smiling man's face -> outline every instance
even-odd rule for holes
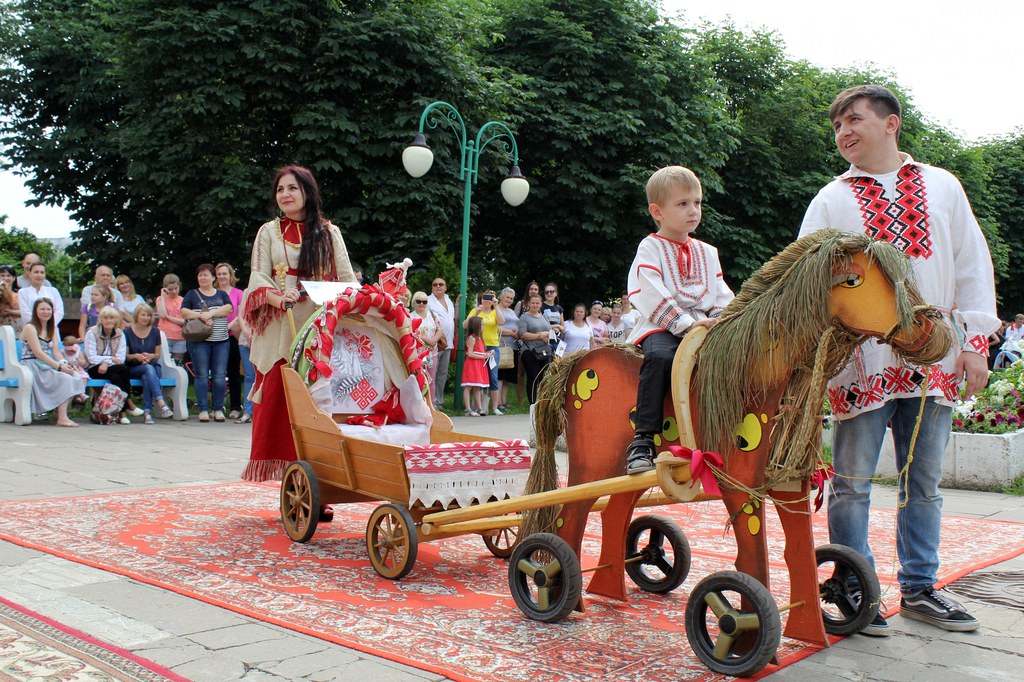
[[[874,173],[888,172],[895,169],[889,167],[896,152],[896,134],[899,128],[900,120],[896,114],[882,116],[870,106],[870,99],[860,98],[833,120],[833,126],[837,148],[846,160],[864,171]]]

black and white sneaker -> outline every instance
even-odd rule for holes
[[[891,635],[889,625],[883,614],[887,609],[884,604],[879,602],[879,610],[874,619],[863,628],[860,633],[868,636],[879,637],[887,637]],[[862,591],[858,587],[851,590],[849,595],[854,604],[859,607],[862,595]]]
[[[868,636],[881,637],[887,637],[891,635],[889,624],[885,618],[879,612],[873,620],[862,629],[860,633]]]
[[[653,439],[649,436],[637,434],[627,449],[626,473],[631,475],[648,471],[655,469],[654,461],[655,457],[655,445]]]
[[[901,599],[901,615],[908,618],[928,623],[948,631],[963,632],[976,630],[980,625],[978,619],[966,612],[962,605],[944,593],[929,587],[917,595],[905,596]]]

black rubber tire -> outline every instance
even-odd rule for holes
[[[295,542],[305,543],[314,535],[319,518],[321,502],[318,480],[311,464],[305,461],[295,461],[289,465],[282,477],[280,499],[281,518],[287,535]]]
[[[753,577],[736,571],[723,571],[708,576],[699,582],[689,597],[685,613],[686,635],[692,649],[699,659],[714,672],[739,677],[756,673],[769,663],[776,654],[781,638],[781,620],[777,606],[767,589]],[[744,601],[752,610],[742,611]]]
[[[673,591],[685,581],[691,567],[692,553],[688,540],[683,530],[671,519],[658,515],[645,515],[632,520],[626,538],[626,573],[637,586],[648,592],[664,594]],[[639,561],[628,561],[638,557]],[[666,539],[668,543],[668,552],[665,545]],[[639,548],[642,539],[644,546]],[[645,531],[650,533],[644,538]]]
[[[492,555],[498,558],[506,559],[510,557],[518,542],[518,537],[519,527],[516,526],[495,530],[493,535],[485,533],[480,535],[485,545]]]
[[[582,594],[582,573],[577,555],[567,543],[556,535],[548,533],[538,533],[521,540],[512,553],[509,563],[509,584],[512,597],[523,614],[533,620],[550,623],[561,621],[571,613],[578,604]]]
[[[819,593],[821,598],[822,616],[826,632],[833,635],[848,636],[859,632],[874,620],[879,611],[880,599],[880,587],[877,575],[866,558],[846,545],[828,544],[816,548],[815,553],[818,569]]]
[[[414,520],[406,507],[388,503],[377,507],[372,513],[367,523],[366,538],[367,551],[374,570],[382,577],[393,580],[399,580],[405,577],[414,566],[418,551],[418,537]]]

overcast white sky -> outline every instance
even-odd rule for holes
[[[1011,133],[1024,124],[1024,57],[1020,32],[1024,25],[1024,0],[904,0],[894,3],[869,2],[842,3],[825,0],[661,0],[664,15],[684,14],[690,25],[704,17],[716,24],[730,17],[739,28],[766,28],[778,31],[791,58],[804,59],[823,68],[871,64],[895,74],[897,81],[910,92],[914,103],[931,120],[971,141]],[[0,172],[0,214],[8,214],[8,224],[27,228],[38,237],[67,237],[75,226],[60,208],[26,208],[23,203],[31,197],[18,177]]]

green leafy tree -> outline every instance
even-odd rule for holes
[[[464,2],[422,0],[338,3],[327,0],[192,0],[170,4],[136,0],[78,3],[65,0],[24,0],[14,4],[19,26],[4,33],[0,98],[12,113],[0,126],[12,159],[35,174],[29,185],[40,201],[65,204],[79,224],[77,252],[155,285],[164,271],[177,270],[186,277],[199,262],[227,260],[246,267],[251,240],[259,224],[271,216],[269,183],[275,168],[293,162],[312,167],[321,185],[326,212],[342,229],[357,261],[422,259],[451,236],[445,218],[455,212],[459,200],[437,176],[413,184],[401,169],[399,153],[414,128],[421,104],[434,98],[451,99],[476,114],[476,101],[503,101],[505,85],[478,70],[468,50],[477,43],[475,23],[462,25]]]
[[[531,195],[521,207],[507,208],[493,192],[478,191],[480,214],[474,225],[472,261],[519,290],[531,279],[559,281],[563,304],[620,294],[638,241],[655,229],[647,213],[644,186],[652,170],[674,163],[693,167],[708,188],[721,188],[718,173],[732,147],[731,127],[719,104],[719,89],[705,60],[691,49],[689,33],[661,19],[653,3],[636,0],[509,0],[500,3],[502,20],[498,31],[504,38],[485,48],[486,60],[522,82],[524,102],[514,121],[523,167],[531,182]],[[706,215],[702,235],[714,244],[732,237],[715,215]]]
[[[1000,314],[1005,319],[1011,319],[1016,314],[1024,311],[1024,128],[1015,134],[980,145],[979,149],[988,170],[988,186],[990,202],[987,208],[1000,227],[1000,233],[1005,242],[1008,255],[1006,267],[997,284]]]

